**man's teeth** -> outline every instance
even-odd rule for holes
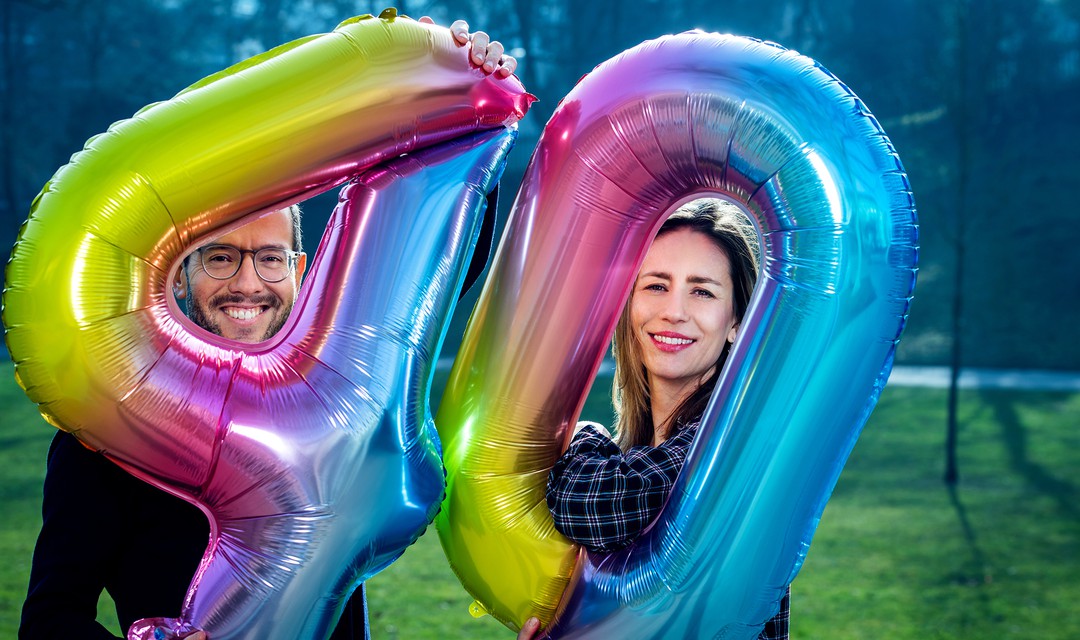
[[[251,320],[261,313],[261,309],[244,309],[229,307],[224,310],[226,314],[232,318],[240,320]]]
[[[661,343],[672,345],[686,345],[690,344],[694,341],[690,339],[670,337],[661,335],[653,335],[655,340]]]

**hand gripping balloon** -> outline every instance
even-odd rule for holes
[[[448,474],[447,498],[436,520],[443,546],[457,574],[482,608],[513,628],[534,614],[553,637],[642,638],[753,638],[777,609],[785,588],[797,573],[834,483],[887,378],[915,282],[917,228],[911,191],[899,159],[882,129],[855,95],[814,61],[773,44],[739,37],[693,32],[646,42],[597,67],[564,99],[549,122],[531,161],[485,287],[474,311],[437,416]],[[544,494],[549,469],[565,445],[644,255],[664,218],[680,204],[700,196],[719,196],[741,205],[755,220],[763,239],[763,273],[684,469],[660,519],[629,549],[605,555],[580,552],[553,529]]]
[[[390,563],[426,528],[443,494],[443,470],[426,402],[430,375],[477,233],[485,194],[498,178],[519,118],[532,100],[516,80],[484,77],[446,30],[389,16],[344,22],[335,32],[282,47],[226,70],[94,138],[45,186],[23,228],[7,269],[3,320],[18,379],[46,418],[141,477],[200,506],[211,517],[211,539],[179,620],[138,623],[131,637],[151,636],[157,623],[170,634],[205,628],[212,638],[322,638],[329,634],[346,599],[359,582]],[[169,290],[171,275],[189,248],[260,213],[277,209],[376,166],[345,190],[289,321],[271,340],[251,346],[208,334],[183,319]],[[152,558],[147,558],[146,581],[156,580]]]

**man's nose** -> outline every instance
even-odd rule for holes
[[[239,268],[237,272],[229,282],[229,289],[241,293],[252,293],[260,291],[264,288],[264,282],[259,276],[255,268],[255,256],[251,253],[244,253],[241,258]]]

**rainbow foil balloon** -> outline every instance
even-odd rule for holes
[[[7,267],[2,315],[18,380],[47,420],[137,475],[200,506],[211,518],[211,539],[179,619],[137,622],[131,637],[205,629],[214,640],[323,638],[329,635],[344,603],[358,583],[388,564],[426,528],[443,496],[443,470],[426,400],[431,372],[479,230],[485,195],[499,178],[515,129],[532,99],[515,78],[495,79],[470,66],[466,52],[445,29],[386,14],[347,21],[331,33],[294,42],[232,67],[109,128],[56,173],[36,200]],[[290,318],[273,339],[254,345],[235,343],[198,329],[182,316],[170,291],[173,273],[188,250],[252,218],[348,181],[367,168],[344,192]],[[146,580],[158,579],[148,557]]]
[[[448,475],[447,497],[435,522],[451,565],[482,610],[515,628],[530,616],[540,616],[551,638],[756,638],[799,569],[839,473],[887,378],[915,284],[918,231],[911,189],[896,152],[874,117],[848,88],[814,61],[770,42],[693,31],[644,43],[598,66],[562,101],[546,127],[519,192],[490,274],[473,314],[437,416]],[[706,195],[738,203],[756,223],[763,243],[763,274],[685,466],[660,519],[628,549],[610,554],[583,553],[554,530],[544,498],[548,472],[565,445],[645,253],[660,224],[678,205]]]

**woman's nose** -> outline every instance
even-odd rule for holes
[[[682,296],[675,293],[665,297],[663,308],[661,310],[662,318],[668,321],[675,322],[680,322],[685,321],[688,317],[685,301]]]

